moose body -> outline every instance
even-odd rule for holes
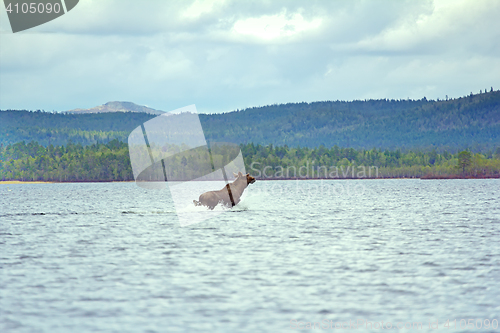
[[[234,182],[228,184],[222,189],[218,191],[212,191],[206,192],[200,195],[198,200],[192,200],[197,207],[203,205],[207,207],[212,210],[220,203],[226,206],[231,207],[239,203],[242,195],[247,186],[255,182],[255,178],[248,174],[244,175],[240,172],[236,175],[235,173],[236,178]]]

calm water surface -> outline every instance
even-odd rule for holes
[[[436,332],[428,328],[429,321],[439,321],[439,331],[457,332],[459,319],[500,319],[500,180],[338,180],[334,181],[259,181],[249,187],[240,205],[204,222],[180,228],[169,192],[144,190],[131,183],[0,185],[0,332],[84,332],[93,331],[136,332],[274,332],[297,331],[298,322],[336,323],[361,320],[388,323],[422,322],[423,328],[403,331]],[[457,320],[457,329],[444,329],[446,319]],[[383,330],[361,326],[355,332]],[[482,328],[481,332],[500,331]]]

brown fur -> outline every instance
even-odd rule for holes
[[[218,191],[211,191],[201,194],[198,201],[194,200],[193,201],[196,206],[204,205],[213,210],[215,206],[220,203],[226,206],[231,207],[233,206],[229,195],[229,191],[231,192],[234,203],[235,206],[240,202],[241,196],[248,185],[255,182],[255,178],[247,174],[243,175],[240,171],[237,176],[235,173],[236,178],[234,182],[228,184],[222,189]]]

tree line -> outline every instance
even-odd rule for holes
[[[254,144],[296,147],[300,146],[312,149],[321,146],[351,148],[366,150],[375,147],[383,149],[421,150],[456,153],[467,149],[484,154],[500,144],[500,91],[490,91],[447,100],[392,100],[384,99],[372,100],[304,102],[271,105],[217,114],[200,114],[199,119],[208,142],[229,142],[237,144]],[[44,146],[55,145],[65,145],[69,140],[84,145],[106,143],[115,139],[125,141],[132,130],[156,116],[143,113],[124,112],[89,114],[69,114],[7,110],[0,112],[0,142],[4,145],[33,140]]]
[[[421,177],[425,178],[482,177],[500,177],[500,147],[483,154],[463,151],[457,153],[433,151],[365,149],[344,148],[336,146],[329,148],[321,146],[315,148],[250,144],[239,145],[244,160],[246,171],[260,179],[311,178],[362,178]],[[43,181],[134,181],[127,144],[116,139],[106,143],[99,143],[86,146],[71,142],[65,145],[54,145],[44,146],[34,141],[27,143],[23,141],[14,144],[0,145],[0,180]],[[188,179],[192,176],[185,170],[201,170],[205,161],[202,153],[175,157],[180,161],[170,164],[179,166],[179,170],[171,170],[172,173],[178,172],[179,177]],[[224,153],[214,153],[213,160],[225,163],[230,161]],[[184,168],[187,164],[191,168]]]

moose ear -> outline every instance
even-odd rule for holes
[[[233,174],[235,177],[239,177],[237,176],[239,175],[233,172]]]
[[[243,176],[243,175],[240,170],[238,173],[238,176]]]
[[[249,173],[247,173],[246,176],[249,176]]]

